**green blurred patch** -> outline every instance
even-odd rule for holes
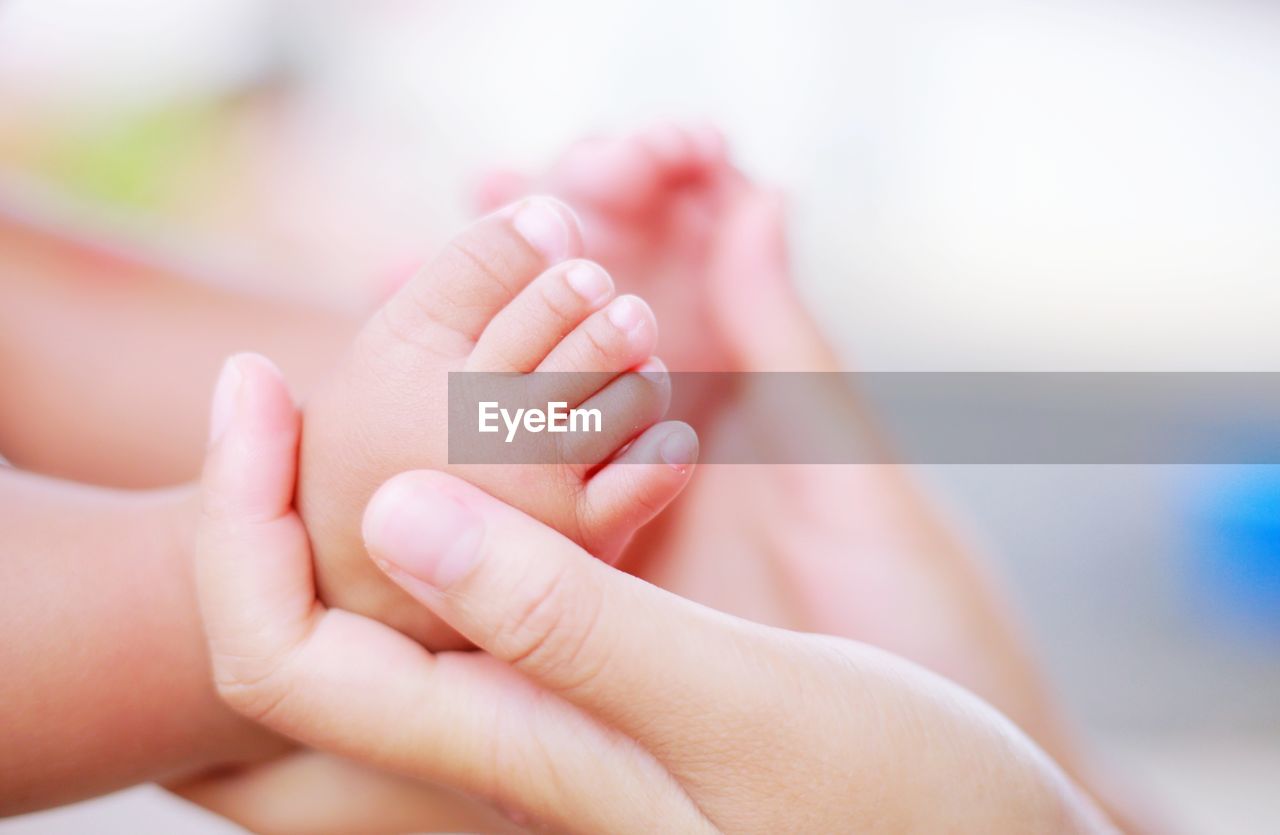
[[[228,112],[224,102],[183,102],[60,131],[52,131],[37,163],[38,171],[51,182],[80,198],[121,208],[150,211],[169,206],[184,192],[189,191],[193,178],[203,177],[218,160],[217,145]]]

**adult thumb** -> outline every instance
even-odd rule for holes
[[[561,534],[455,477],[432,471],[414,471],[390,479],[372,498],[364,519],[364,537],[371,556],[389,577],[482,649],[653,750],[678,748],[692,717],[706,718],[741,698],[750,667],[744,648],[753,644],[745,634],[762,628],[692,603],[600,562]]]

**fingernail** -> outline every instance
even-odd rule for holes
[[[608,308],[606,314],[609,321],[616,327],[626,333],[630,333],[642,325],[646,318],[646,305],[634,296],[622,296],[614,301]]]
[[[571,267],[566,274],[566,281],[571,288],[576,293],[593,307],[598,306],[613,292],[613,283],[610,277],[602,268],[590,263],[581,263]]]
[[[669,434],[661,443],[658,450],[660,458],[669,465],[682,472],[696,461],[699,448],[698,438],[695,432],[688,426],[680,426]]]
[[[213,445],[223,436],[235,411],[243,376],[238,367],[236,355],[225,360],[215,387],[210,416],[210,425],[209,444]]]
[[[551,264],[559,263],[569,257],[571,242],[571,233],[562,210],[546,198],[532,198],[525,201],[517,210],[512,221],[514,227],[521,236]]]
[[[478,517],[455,498],[428,485],[416,483],[408,476],[388,483],[375,494],[365,520],[364,536],[367,549],[376,562],[438,589],[445,589],[467,574],[478,558],[483,527]]]

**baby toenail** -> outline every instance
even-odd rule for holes
[[[661,442],[658,452],[662,460],[669,465],[681,471],[694,463],[697,457],[698,449],[698,442],[696,434],[687,426],[681,426],[673,431]]]
[[[604,270],[592,264],[577,264],[570,268],[566,274],[566,282],[579,296],[594,307],[600,304],[612,293],[613,287],[612,281]]]
[[[570,231],[563,215],[559,209],[548,200],[540,198],[532,198],[519,207],[514,216],[512,223],[516,231],[551,264],[559,263],[569,257],[570,241]]]
[[[643,303],[633,296],[624,296],[615,300],[609,307],[607,311],[607,317],[614,326],[628,334],[641,326],[645,320]]]

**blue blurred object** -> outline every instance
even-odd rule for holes
[[[1221,475],[1201,483],[1192,514],[1194,556],[1192,563],[1190,592],[1194,601],[1216,620],[1280,635],[1280,466],[1226,468]]]

